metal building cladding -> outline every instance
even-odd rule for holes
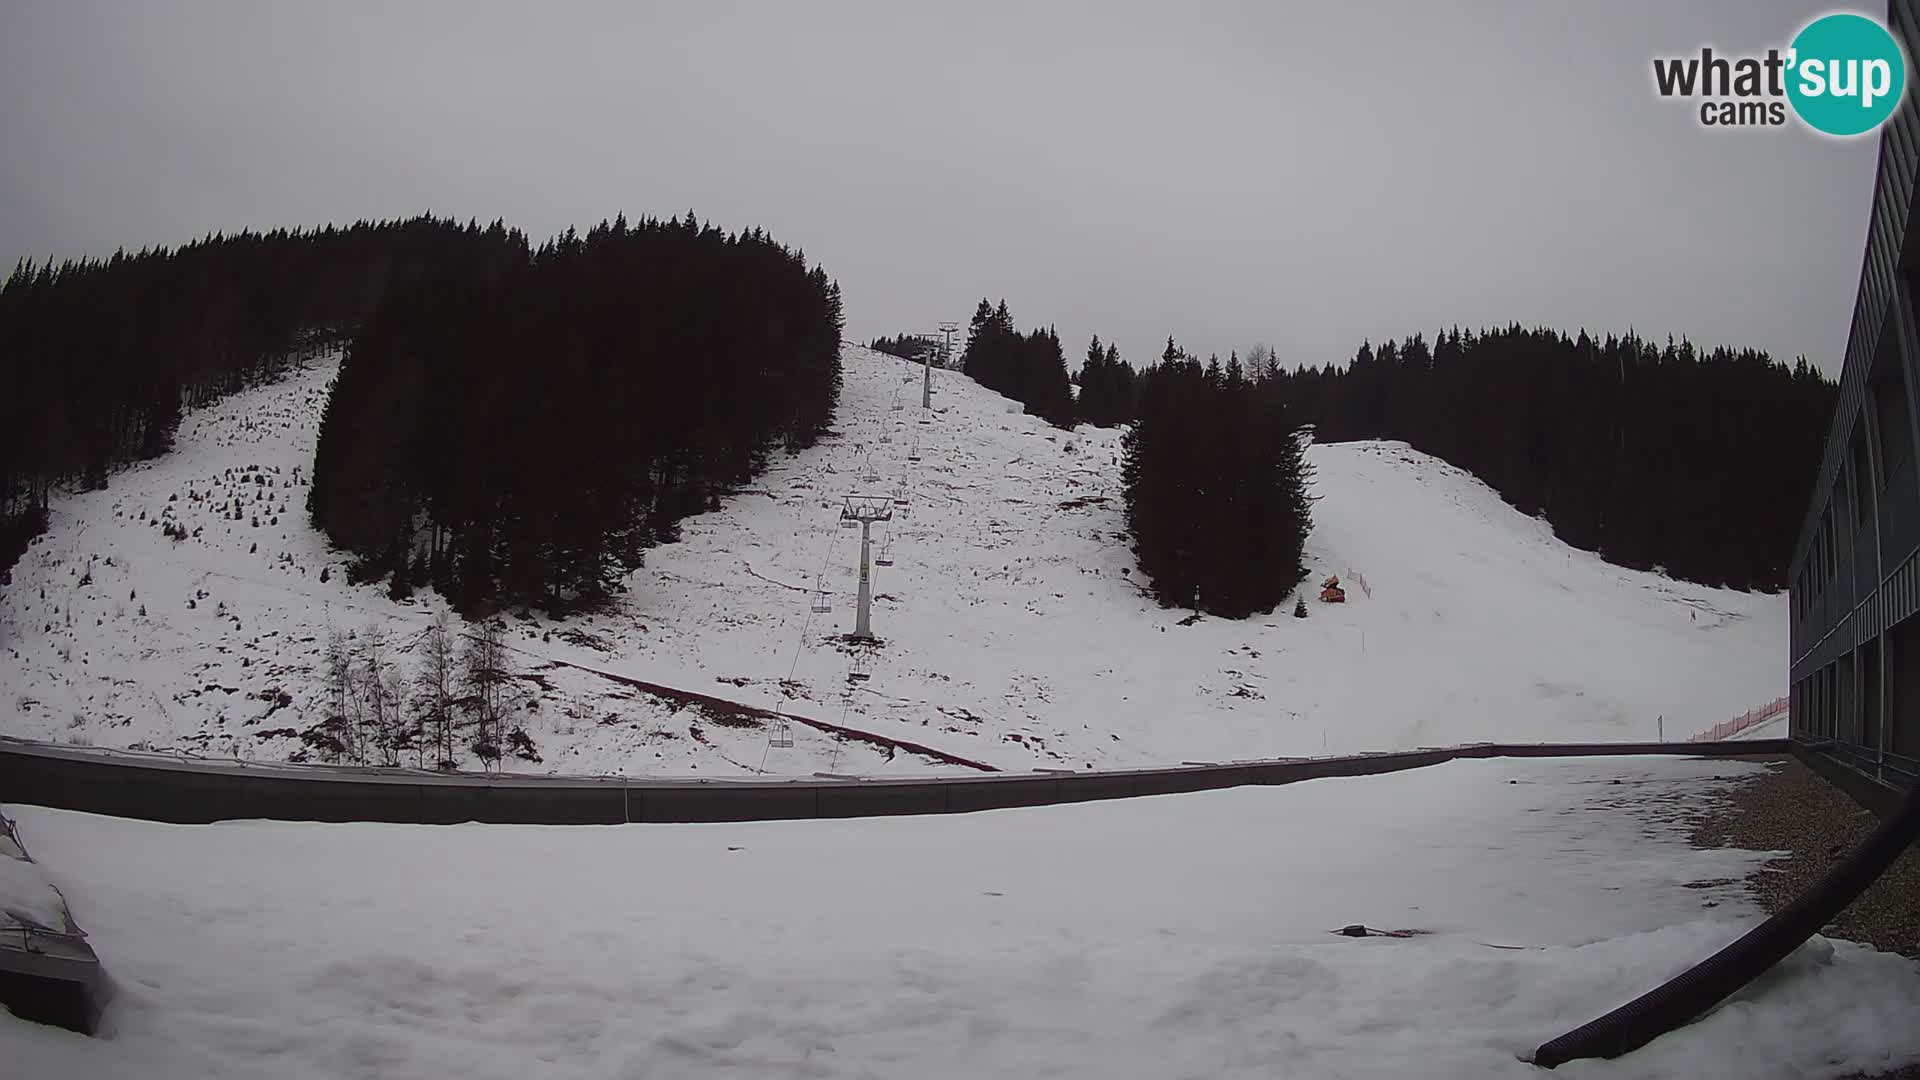
[[[1791,562],[1791,736],[1802,746],[1886,788],[1910,790],[1920,778],[1920,547],[1920,315],[1920,217],[1915,213],[1916,171],[1920,164],[1920,131],[1910,71],[1907,98],[1880,132],[1879,157],[1864,262],[1836,405],[1808,510]],[[1920,0],[1892,0],[1887,22],[1911,58],[1920,54]]]

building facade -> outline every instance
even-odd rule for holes
[[[1920,545],[1920,280],[1920,215],[1915,214],[1916,174],[1920,169],[1920,124],[1910,72],[1907,98],[1882,132],[1863,266],[1836,405],[1809,509],[1793,557],[1791,587],[1791,731],[1793,738],[1885,786],[1905,790],[1920,780]],[[1912,57],[1920,56],[1920,0],[1893,0],[1888,23]]]

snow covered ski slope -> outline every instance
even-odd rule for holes
[[[911,773],[960,767],[796,725],[792,748],[773,747],[759,720],[659,698],[609,675],[649,681],[908,741],[1002,768],[1090,768],[1348,752],[1483,740],[1653,739],[1658,716],[1676,740],[1781,692],[1786,652],[1785,598],[1708,589],[1613,567],[1560,543],[1472,477],[1397,443],[1317,445],[1312,579],[1341,574],[1349,602],[1233,622],[1159,609],[1141,593],[1123,535],[1118,431],[1057,432],[956,372],[935,371],[934,412],[919,409],[920,369],[851,345],[834,435],[685,525],[683,541],[653,550],[613,610],[557,624],[531,614],[507,617],[531,706],[519,715],[542,760],[508,759],[521,771],[699,774]],[[297,754],[320,709],[319,658],[329,627],[358,631],[378,623],[404,647],[441,606],[432,594],[395,604],[380,585],[347,586],[339,556],[304,521],[305,480],[330,367],[321,365],[188,416],[173,454],[114,476],[110,489],[60,498],[49,534],[27,553],[0,603],[0,732],[36,738],[278,759]],[[850,492],[904,499],[893,522],[876,527],[873,628],[885,644],[861,663],[834,638],[853,628],[859,533],[838,528],[839,503]],[[186,529],[177,541],[156,520]],[[811,610],[824,589],[831,611]]]

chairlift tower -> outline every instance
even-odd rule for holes
[[[923,350],[923,394],[922,409],[930,409],[931,370],[932,350],[930,347]]]
[[[941,353],[944,367],[950,367],[952,351],[952,336],[958,329],[958,322],[947,321],[940,324],[939,328],[943,341]],[[931,409],[930,393],[931,377],[931,351],[925,356],[925,364],[923,388],[923,409]]]
[[[859,523],[862,533],[860,556],[856,625],[850,639],[870,642],[877,640],[870,627],[871,582],[870,557],[871,527],[872,523],[890,521],[893,515],[893,500],[884,496],[847,495],[840,515],[844,524]]]

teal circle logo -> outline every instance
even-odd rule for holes
[[[1787,96],[1797,115],[1813,129],[1832,136],[1855,136],[1878,129],[1900,103],[1905,89],[1906,61],[1900,45],[1883,25],[1867,16],[1851,13],[1832,13],[1807,24],[1791,42]]]

